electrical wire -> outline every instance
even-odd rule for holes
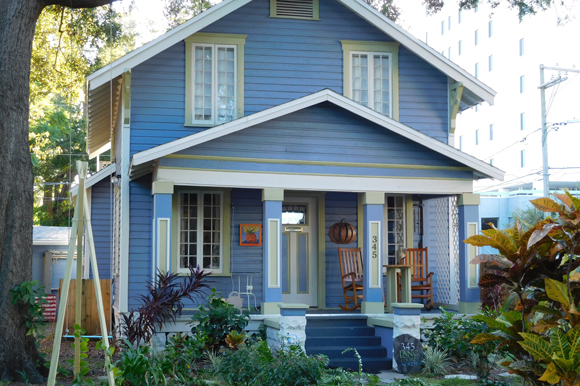
[[[511,180],[506,181],[502,181],[502,182],[495,185],[485,187],[481,190],[479,190],[483,192],[492,189],[502,186],[506,186],[505,185],[524,178],[527,177],[541,174],[541,171],[534,171],[536,172],[531,172],[525,175],[517,177]]]

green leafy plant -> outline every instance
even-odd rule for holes
[[[514,311],[504,308],[498,317],[479,316],[490,328],[490,332],[480,334],[473,339],[473,344],[484,344],[491,341],[497,342],[508,351],[511,358],[502,363],[512,373],[518,374],[534,385],[556,384],[575,385],[580,374],[580,313],[577,308],[580,301],[580,262],[576,259],[580,252],[580,200],[567,193],[554,195],[562,204],[546,198],[531,201],[535,208],[543,212],[557,213],[557,220],[549,217],[538,222],[525,232],[518,222],[514,228],[501,231],[494,228],[486,231],[482,235],[469,237],[465,242],[472,245],[495,247],[501,256],[491,255],[479,256],[475,262],[487,261],[495,265],[499,274],[486,274],[481,277],[479,286],[488,287],[500,283],[516,296],[519,301]]]
[[[245,333],[244,332],[240,333],[235,330],[234,330],[227,335],[225,341],[228,345],[231,348],[235,350],[239,348],[245,341],[247,337]]]
[[[447,350],[436,347],[427,346],[423,352],[423,358],[422,363],[423,367],[422,372],[425,375],[435,376],[439,376],[447,374],[451,363]]]
[[[39,285],[39,281],[25,281],[11,290],[12,294],[12,303],[19,306],[24,314],[27,328],[28,328],[27,335],[31,335],[36,339],[38,347],[39,334],[39,330],[45,323],[42,305],[47,303],[45,296],[44,287]]]
[[[399,386],[428,386],[427,383],[419,378],[405,378],[407,379],[402,379],[398,380],[393,384]]]
[[[91,379],[86,377],[90,371],[90,367],[87,361],[89,348],[88,347],[88,343],[89,339],[82,336],[87,332],[79,326],[81,325],[75,324],[73,336],[75,337],[75,341],[71,345],[74,350],[75,346],[75,343],[78,338],[80,343],[79,345],[80,351],[79,372],[74,380],[73,385],[93,385],[94,383]],[[67,360],[68,364],[74,367],[75,361],[76,359],[72,358]]]
[[[316,384],[320,381],[328,359],[322,356],[316,357],[306,355],[301,347],[295,344],[282,346],[279,350],[272,352],[264,340],[252,345],[244,345],[238,350],[225,352],[221,361],[214,371],[218,378],[229,385],[251,386],[265,385],[274,386],[297,385],[309,385]]]
[[[189,323],[193,325],[191,332],[195,335],[202,335],[206,337],[206,348],[211,349],[218,349],[223,346],[227,347],[226,338],[228,334],[235,331],[241,334],[250,321],[248,311],[243,311],[241,315],[237,308],[223,300],[216,292],[214,287],[211,293],[207,300],[206,305],[202,305],[198,308],[199,312],[192,317],[192,321]]]
[[[118,379],[120,385],[131,385],[135,386],[146,385],[157,385],[161,384],[166,385],[167,381],[165,374],[171,371],[163,361],[151,356],[148,346],[133,346],[129,340],[124,341],[125,346],[121,357],[115,365],[120,371]]]

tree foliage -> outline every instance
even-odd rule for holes
[[[132,26],[125,21],[125,16],[111,8],[73,9],[57,4],[45,8],[39,18],[36,28],[31,59],[30,94],[30,129],[29,142],[34,172],[35,192],[34,221],[36,225],[68,226],[69,212],[73,209],[68,199],[69,183],[75,179],[74,160],[87,160],[85,134],[86,122],[84,118],[81,104],[84,99],[85,78],[92,72],[133,49],[135,34]],[[91,162],[89,169],[94,171],[95,163]]]
[[[168,28],[171,29],[179,25],[211,7],[211,3],[207,0],[164,0],[164,15],[168,21]]]

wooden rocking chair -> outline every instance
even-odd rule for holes
[[[342,248],[338,247],[339,255],[342,284],[345,301],[345,305],[338,305],[342,310],[351,311],[361,307],[359,300],[363,298],[363,294],[362,275],[363,271],[362,267],[361,248]],[[348,295],[347,292],[352,292],[352,295]],[[352,302],[352,306],[348,305]]]
[[[424,303],[426,310],[431,310],[433,307],[433,297],[432,280],[434,273],[429,271],[428,266],[428,247],[419,249],[410,248],[406,250],[406,256],[402,258],[400,265],[412,265],[411,274],[411,298],[425,299],[427,303]],[[400,275],[398,274],[398,282],[399,294],[401,290]],[[416,291],[421,293],[419,294],[412,294]]]

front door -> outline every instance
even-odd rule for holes
[[[282,299],[284,303],[303,303],[313,307],[317,306],[317,219],[317,203],[316,198],[296,197],[287,197],[283,203],[282,218],[283,225],[282,250]]]

